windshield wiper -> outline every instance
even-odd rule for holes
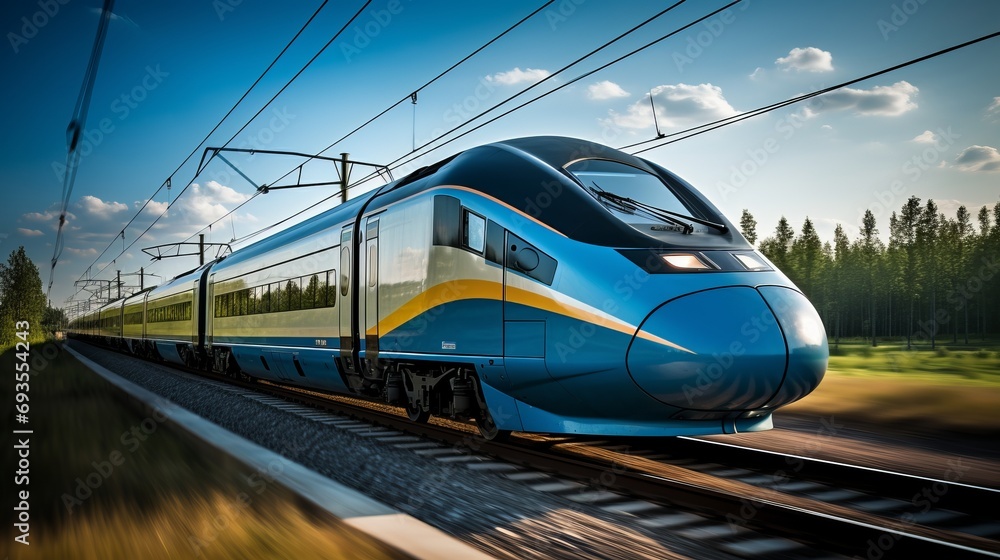
[[[594,182],[594,188],[589,188],[598,199],[608,203],[620,211],[634,215],[640,213],[663,222],[675,225],[681,228],[684,234],[689,234],[693,232],[693,227],[689,224],[679,220],[666,214],[665,211],[636,201],[630,198],[621,196],[602,189]]]
[[[632,211],[627,213],[634,214],[636,210],[643,210],[645,214],[649,215],[666,222],[682,226],[686,234],[692,233],[694,229],[690,224],[681,222],[678,218],[716,229],[722,233],[728,232],[728,227],[724,225],[694,217],[666,210],[603,190],[593,181],[594,187],[589,189],[599,198],[612,202],[623,208],[631,207]]]

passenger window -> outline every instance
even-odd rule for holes
[[[486,226],[486,222],[484,218],[468,210],[464,210],[463,242],[466,247],[477,253],[482,254],[485,248]]]

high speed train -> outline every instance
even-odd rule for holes
[[[469,149],[353,199],[279,233],[145,291],[112,302],[72,322],[70,335],[110,343],[137,355],[228,374],[403,405],[415,423],[434,415],[474,421],[485,438],[502,438],[513,432],[651,436],[704,435],[771,429],[773,411],[814,391],[826,372],[828,349],[825,328],[810,301],[695,188],[660,165],[593,142],[561,137],[531,137],[498,142]]]

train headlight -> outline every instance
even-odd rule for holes
[[[732,254],[747,270],[754,271],[762,271],[771,270],[771,267],[768,265],[761,259],[754,254]]]
[[[714,268],[703,260],[698,255],[691,253],[676,253],[672,254],[661,255],[665,262],[673,268],[687,270],[713,270]]]

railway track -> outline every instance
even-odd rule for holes
[[[671,442],[669,455],[637,439],[602,440],[526,435],[506,443],[488,442],[477,435],[474,426],[449,421],[415,424],[406,419],[404,410],[386,406],[374,408],[367,403],[264,382],[229,381],[243,388],[265,392],[283,399],[347,415],[391,429],[420,436],[470,452],[485,454],[539,471],[590,483],[579,488],[580,501],[612,501],[615,493],[623,493],[726,522],[735,534],[744,528],[791,539],[812,547],[852,556],[938,554],[951,558],[1000,556],[1000,523],[996,510],[1000,491],[957,483],[683,437]]]
[[[297,410],[307,418],[309,409],[348,417],[336,425],[388,436],[399,431],[427,454],[446,455],[460,461],[463,456],[485,455],[522,468],[507,476],[536,488],[563,492],[569,499],[627,515],[637,524],[693,537],[723,537],[731,542],[727,552],[742,556],[805,558],[841,555],[882,559],[930,554],[948,558],[1000,557],[1000,523],[994,510],[1000,491],[962,484],[688,438],[671,438],[668,450],[643,439],[600,439],[519,434],[507,443],[490,442],[479,437],[474,425],[439,419],[420,425],[407,420],[404,409],[265,382],[246,382],[189,370],[237,391],[251,392],[273,405]],[[749,531],[758,536],[741,541]]]

